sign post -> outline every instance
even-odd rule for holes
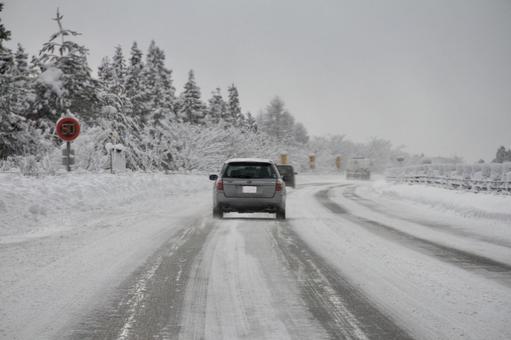
[[[310,153],[312,154],[309,154],[309,166],[311,170],[314,170],[316,166],[315,167],[316,159],[316,155],[314,153]]]
[[[289,164],[288,163],[288,154],[286,153],[282,153],[280,156],[280,164],[285,165]]]
[[[66,142],[66,148],[64,156],[65,166],[66,164],[67,171],[71,171],[71,166],[74,162],[74,158],[72,156],[72,152],[70,143],[77,138],[80,133],[80,125],[79,121],[75,118],[70,116],[64,116],[57,121],[56,126],[56,132],[59,138]]]

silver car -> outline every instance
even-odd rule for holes
[[[215,174],[209,176],[210,180],[215,181],[213,192],[213,216],[217,218],[223,217],[223,212],[240,212],[244,213],[259,212],[263,212],[276,213],[277,219],[286,219],[286,187],[276,166],[273,161],[263,159],[241,158],[227,160],[224,164],[219,176]]]

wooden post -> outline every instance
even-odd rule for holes
[[[288,163],[288,154],[284,154],[286,153],[280,155],[280,164],[285,165],[289,164]]]
[[[336,162],[335,160],[337,170],[340,170],[341,166],[341,158],[342,157],[338,156],[336,158]]]
[[[310,169],[315,169],[315,164],[316,158],[315,154],[311,153],[310,155],[309,153],[309,165]]]

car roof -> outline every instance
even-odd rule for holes
[[[255,158],[232,158],[234,159],[229,159],[225,161],[225,163],[242,162],[250,162],[267,163],[274,163],[273,161],[269,159]]]

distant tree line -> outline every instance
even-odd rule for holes
[[[233,84],[227,88],[227,99],[223,98],[220,87],[214,90],[207,102],[202,101],[200,88],[196,83],[194,71],[190,70],[183,90],[178,95],[173,84],[172,71],[166,67],[164,51],[152,40],[145,57],[135,41],[131,47],[128,59],[124,55],[121,47],[117,46],[112,57],[105,57],[98,68],[98,78],[94,78],[87,62],[88,49],[72,39],[80,33],[63,27],[61,14],[57,12],[58,29],[42,47],[39,54],[30,59],[20,43],[15,52],[4,46],[12,34],[4,26],[0,25],[0,137],[0,160],[15,155],[37,154],[55,142],[51,135],[53,126],[63,112],[75,113],[88,126],[101,126],[107,130],[106,136],[115,142],[125,144],[146,153],[148,148],[158,148],[165,137],[169,137],[169,124],[178,123],[200,125],[222,124],[226,128],[232,127],[248,132],[255,132],[257,128],[255,119],[250,112],[242,113],[237,86]],[[0,2],[0,11],[4,8]]]
[[[0,23],[0,160],[11,162],[30,160],[34,164],[50,169],[53,160],[59,155],[60,142],[54,135],[55,122],[66,112],[76,114],[84,125],[83,133],[74,143],[78,156],[78,166],[90,170],[102,169],[107,158],[106,143],[121,144],[126,147],[128,167],[135,170],[153,170],[206,169],[228,157],[248,156],[275,157],[285,150],[297,166],[306,168],[308,152],[317,153],[330,167],[336,155],[373,157],[378,170],[384,168],[388,160],[403,152],[393,148],[389,141],[374,139],[367,143],[352,143],[340,135],[310,138],[304,125],[296,121],[279,97],[273,98],[267,107],[255,117],[249,112],[243,112],[238,89],[235,84],[228,85],[225,98],[221,88],[216,88],[205,101],[193,70],[189,71],[187,81],[180,92],[175,89],[171,70],[165,65],[165,52],[152,40],[145,55],[135,41],[126,56],[121,46],[115,47],[113,55],[103,58],[94,77],[87,61],[88,49],[74,40],[80,33],[63,27],[63,16],[57,11],[56,22],[58,28],[42,46],[37,56],[30,57],[19,43],[14,51],[4,45],[11,37],[11,32]]]
[[[511,147],[510,149],[506,149],[504,146],[500,146],[497,151],[496,154],[496,158],[492,161],[496,163],[511,162]]]

